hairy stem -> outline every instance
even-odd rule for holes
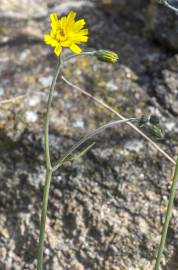
[[[176,12],[178,12],[178,9],[172,6],[167,2],[164,3],[165,5],[166,6],[172,10]]]
[[[46,177],[44,190],[43,197],[43,203],[41,217],[40,234],[39,240],[38,253],[37,270],[42,270],[43,268],[43,257],[44,249],[45,231],[46,219],[47,213],[48,201],[50,186],[52,175],[52,170],[48,169],[46,172]]]
[[[47,169],[51,169],[50,153],[49,148],[49,117],[50,111],[53,95],[54,90],[57,78],[59,74],[62,67],[61,60],[61,58],[59,58],[57,66],[53,79],[50,89],[48,98],[47,109],[45,121],[45,155],[46,167]]]
[[[45,139],[44,137],[45,143],[45,151],[46,171],[46,177],[43,195],[42,211],[41,215],[40,232],[38,250],[37,266],[37,270],[42,270],[43,268],[43,256],[44,250],[45,230],[46,221],[48,202],[50,186],[52,175],[52,170],[50,157],[49,142],[49,117],[50,111],[53,95],[54,90],[57,78],[61,70],[62,66],[62,62],[61,58],[59,58],[57,66],[50,89],[48,97],[47,108],[46,116],[45,121]]]
[[[176,190],[176,186],[178,179],[178,157],[177,159],[176,166],[172,182],[172,184],[169,199],[167,208],[166,213],[165,221],[163,227],[161,239],[159,248],[156,260],[156,262],[154,270],[159,270],[161,258],[163,253],[164,248],[167,236],[168,229],[170,220],[172,215],[173,202],[175,197]]]
[[[79,54],[72,54],[66,57],[65,56],[64,62],[66,62],[71,59],[74,58],[82,56],[94,56],[96,52],[97,51],[85,51],[87,52],[83,52]]]
[[[160,3],[164,5],[170,9],[176,12],[178,12],[178,8],[175,7],[170,4],[169,3],[167,0],[161,0]],[[177,6],[177,3],[176,4]]]

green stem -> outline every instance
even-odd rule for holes
[[[49,115],[52,101],[54,89],[55,87],[56,81],[62,67],[61,58],[59,58],[57,66],[53,79],[50,89],[48,98],[47,109],[45,121],[45,153],[46,167],[47,169],[51,169],[50,153],[49,148]]]
[[[172,10],[176,12],[178,12],[178,9],[172,6],[166,1],[165,1],[164,5],[171,9]]]
[[[37,270],[43,270],[43,256],[44,250],[45,230],[46,221],[48,202],[50,186],[52,175],[52,170],[50,157],[49,142],[49,117],[50,111],[53,95],[54,90],[57,78],[61,70],[62,66],[62,57],[60,57],[57,66],[50,89],[48,97],[47,108],[46,116],[45,121],[45,139],[44,137],[45,143],[45,151],[46,171],[46,177],[43,195],[42,211],[41,215],[40,232],[38,250],[37,266]]]
[[[160,265],[161,257],[163,253],[164,248],[167,236],[168,229],[170,220],[172,215],[173,202],[175,197],[176,190],[176,186],[178,179],[178,157],[177,159],[176,166],[174,174],[171,188],[170,195],[166,212],[165,222],[164,222],[162,234],[159,248],[156,260],[156,262],[154,270],[159,270]]]
[[[171,9],[172,10],[176,12],[178,12],[178,9],[170,5],[167,1],[168,0],[160,0],[159,3],[164,5]]]
[[[46,219],[47,213],[48,201],[50,186],[52,175],[52,170],[47,170],[46,173],[46,178],[44,191],[43,196],[43,203],[41,217],[40,234],[39,240],[38,253],[38,257],[37,270],[42,270],[43,268],[43,257],[44,249],[45,231]]]
[[[87,52],[83,52],[79,54],[72,54],[68,56],[65,58],[64,57],[64,62],[66,62],[71,59],[74,58],[76,58],[82,56],[94,56],[96,52],[97,51],[85,51]]]

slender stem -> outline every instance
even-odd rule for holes
[[[163,253],[164,248],[167,236],[168,229],[170,220],[172,215],[173,202],[175,197],[176,190],[176,186],[178,179],[178,157],[177,159],[176,166],[172,182],[172,184],[171,188],[170,195],[167,208],[166,213],[165,221],[163,227],[161,239],[159,248],[156,260],[156,262],[154,270],[159,270],[160,265],[161,257]]]
[[[99,104],[106,109],[111,112],[118,116],[121,119],[125,119],[125,117],[121,114],[106,103],[100,99],[93,96],[89,93],[83,89],[79,87],[72,83],[63,76],[61,77],[64,82],[78,91],[86,96],[87,96],[97,103],[98,104]],[[148,141],[154,150],[156,149],[168,160],[174,165],[176,164],[175,160],[171,157],[157,144],[153,141],[138,128],[132,123],[131,122],[127,122],[127,124],[131,127],[138,133]]]
[[[45,185],[43,196],[43,203],[41,217],[40,233],[39,242],[38,251],[38,255],[37,270],[42,270],[43,268],[43,257],[44,249],[45,231],[46,219],[47,213],[48,201],[50,186],[52,175],[52,170],[48,169],[46,172],[46,176]]]
[[[70,157],[73,152],[77,150],[80,146],[88,140],[104,131],[106,129],[123,123],[127,123],[129,121],[138,121],[138,119],[136,118],[127,118],[129,119],[119,120],[113,121],[98,128],[89,132],[83,137],[75,144],[74,145],[67,153],[64,157],[57,162],[54,166],[52,170],[55,171]]]
[[[178,9],[172,6],[167,2],[166,2],[163,4],[172,10],[176,12],[178,12]]]
[[[52,175],[52,170],[50,157],[49,142],[49,117],[53,94],[56,83],[57,78],[61,70],[62,66],[62,57],[60,57],[58,61],[57,67],[55,72],[54,75],[48,96],[47,109],[45,121],[45,139],[44,137],[45,143],[45,151],[46,171],[46,177],[44,189],[43,193],[43,197],[42,210],[41,217],[40,232],[38,249],[37,268],[37,270],[43,270],[43,256],[44,250],[45,230],[46,221],[48,202],[50,186]]]
[[[160,3],[166,6],[172,10],[176,12],[178,12],[178,8],[175,7],[171,5],[166,1],[168,0],[161,0]]]
[[[82,56],[88,56],[86,55],[90,56],[94,56],[96,52],[97,51],[87,51],[89,52],[85,51],[87,52],[83,52],[79,54],[72,54],[70,55],[65,58],[64,57],[64,62],[66,62],[71,59],[74,58]]]
[[[59,58],[57,66],[52,82],[49,93],[48,98],[47,109],[45,121],[45,153],[46,167],[47,169],[51,169],[50,151],[49,150],[49,117],[50,111],[53,95],[54,90],[57,78],[59,74],[62,67],[61,60],[61,58]]]

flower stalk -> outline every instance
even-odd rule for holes
[[[38,253],[37,266],[37,270],[42,270],[43,268],[43,256],[44,248],[45,232],[45,228],[47,212],[49,194],[50,186],[52,175],[52,170],[50,157],[49,142],[49,120],[50,110],[52,102],[53,94],[57,79],[62,67],[62,56],[61,56],[58,61],[57,67],[55,72],[48,96],[47,109],[45,121],[45,135],[44,139],[45,149],[46,172],[46,177],[43,195],[42,211],[41,216],[40,233],[39,240]]]
[[[61,56],[58,61],[57,67],[54,75],[52,83],[50,89],[48,98],[47,109],[46,117],[45,122],[45,153],[46,167],[49,169],[51,169],[50,153],[49,150],[49,137],[48,139],[49,133],[49,117],[50,111],[53,95],[54,90],[57,79],[58,76],[62,67],[62,56]]]
[[[155,267],[154,270],[159,270],[161,259],[163,252],[167,236],[168,229],[170,221],[172,214],[173,204],[176,192],[176,187],[178,180],[178,156],[177,159],[174,175],[173,177],[172,184],[170,194],[167,208],[166,213],[165,221],[163,227],[161,239],[157,256],[156,261]]]
[[[50,186],[52,175],[52,171],[51,169],[47,169],[46,173],[45,188],[44,186],[43,201],[41,217],[40,234],[39,238],[38,253],[37,266],[37,270],[42,270],[43,268],[43,262],[44,250],[45,232],[46,219],[47,215],[48,202]]]
[[[178,2],[175,0],[160,0],[159,3],[164,5],[170,9],[176,12],[178,12]]]

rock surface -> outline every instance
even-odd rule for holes
[[[155,1],[152,0],[147,14],[148,20],[147,25],[152,34],[153,39],[160,43],[166,50],[166,48],[176,52],[178,52],[178,34],[177,36],[178,27],[177,18],[178,18],[177,14],[165,6],[163,5],[155,5]]]
[[[45,270],[119,270],[148,270],[153,269],[155,257],[158,247],[171,182],[172,164],[158,153],[133,130],[124,125],[111,129],[95,138],[96,144],[90,152],[82,159],[66,163],[60,171],[55,173],[52,181],[46,230]],[[6,270],[35,269],[41,204],[45,173],[43,153],[43,126],[48,90],[56,63],[56,59],[50,48],[44,45],[42,40],[43,34],[49,30],[49,20],[47,14],[53,10],[61,11],[58,1],[10,1],[2,0],[0,12],[5,15],[0,17],[0,152],[0,269]],[[90,41],[88,45],[90,49],[108,48],[117,51],[120,57],[119,63],[114,66],[99,62],[95,58],[82,57],[72,61],[65,67],[64,76],[96,96],[101,98],[126,116],[139,116],[143,114],[155,113],[159,115],[165,132],[165,138],[157,143],[175,159],[178,148],[178,86],[176,45],[174,40],[168,47],[165,40],[170,41],[169,35],[173,35],[173,28],[166,32],[164,42],[154,43],[155,37],[159,38],[155,31],[161,29],[162,17],[154,17],[161,25],[157,28],[152,28],[151,36],[144,35],[151,3],[134,0],[135,6],[128,6],[128,11],[124,5],[116,10],[112,5],[104,6],[93,0],[89,6],[88,1],[77,1],[61,1],[65,11],[75,7],[80,17],[85,17],[90,31]],[[116,118],[84,96],[61,81],[57,84],[51,112],[50,131],[50,144],[53,161],[63,154],[86,132]],[[176,255],[178,250],[178,196],[176,195],[175,206],[162,263],[162,270],[173,270],[178,268],[178,260]],[[160,6],[154,6],[160,12],[164,12],[166,21],[171,14],[175,20],[174,14]]]

